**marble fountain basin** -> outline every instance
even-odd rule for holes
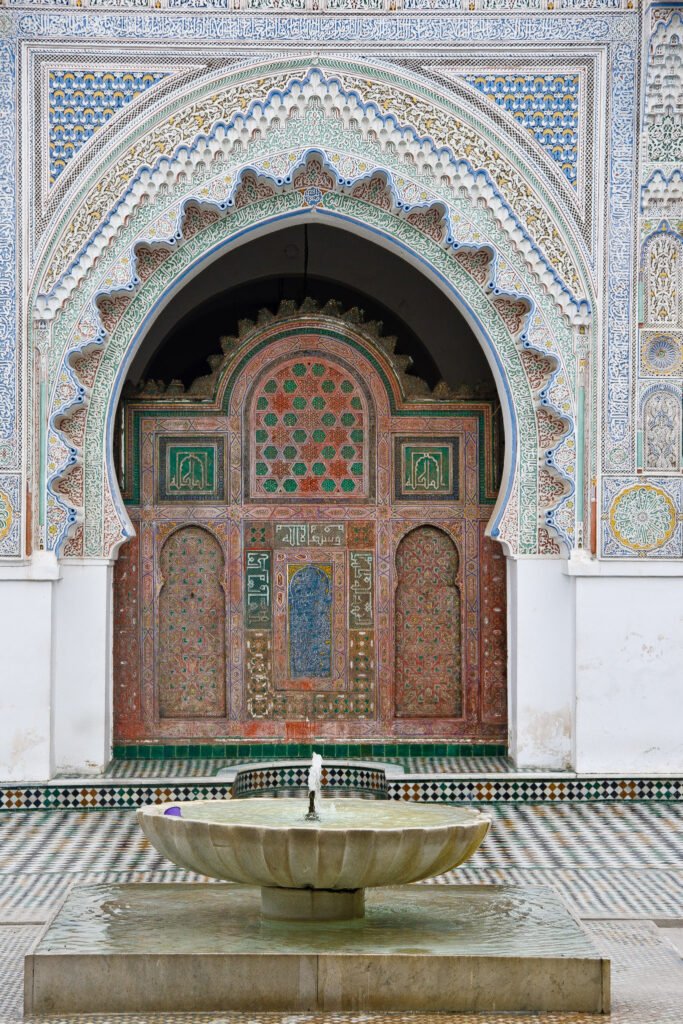
[[[334,920],[358,918],[364,915],[364,888],[401,885],[435,876],[458,866],[474,854],[489,830],[491,820],[477,811],[452,806],[370,802],[359,799],[340,799],[331,807],[319,807],[319,821],[306,821],[307,800],[293,798],[258,798],[229,801],[198,801],[157,805],[137,810],[139,826],[156,849],[175,864],[210,877],[261,887],[261,907],[264,918],[288,920]],[[180,808],[180,814],[165,814],[171,808]]]

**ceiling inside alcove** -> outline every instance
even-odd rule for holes
[[[495,392],[492,375],[480,344],[458,310],[436,285],[400,256],[356,234],[329,225],[295,225],[259,237],[235,249],[212,263],[178,292],[160,314],[146,336],[130,368],[128,379],[135,384],[144,379],[164,380],[179,379],[188,387],[196,377],[209,373],[207,356],[220,351],[220,336],[237,333],[239,319],[254,318],[262,307],[275,311],[281,300],[311,297],[323,304],[336,298],[344,307],[361,307],[367,320],[382,320],[384,334],[397,336],[397,352],[409,354],[413,360],[412,371],[433,386],[443,377],[451,386],[485,384],[486,391]]]

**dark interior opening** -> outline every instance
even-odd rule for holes
[[[209,370],[207,356],[220,351],[220,337],[237,333],[240,319],[254,319],[263,307],[275,312],[283,299],[301,302],[309,296],[322,304],[335,299],[345,308],[357,307],[364,311],[365,319],[382,321],[384,334],[397,336],[396,352],[412,356],[410,371],[434,387],[442,378],[453,387],[472,387],[479,395],[494,396],[495,384],[482,348],[463,315],[435,283],[399,255],[361,236],[326,224],[292,226],[257,238],[227,253],[205,268],[176,293],[153,324],[130,368],[128,379],[134,386],[143,380],[181,380],[186,387]]]

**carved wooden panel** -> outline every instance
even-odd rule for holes
[[[151,392],[125,401],[125,498],[138,537],[123,553],[115,570],[118,631],[115,676],[117,738],[178,740],[230,738],[279,739],[466,738],[506,739],[505,563],[500,546],[483,535],[495,501],[496,454],[492,402],[417,396],[389,347],[354,322],[316,312],[261,319],[228,348],[212,399]]]
[[[159,668],[158,685],[159,714],[161,718],[176,718],[224,716],[226,706],[225,667],[225,597],[222,584],[224,561],[221,546],[212,534],[200,527],[186,526],[171,534],[162,547],[160,556],[161,586],[158,603],[158,624],[157,628]]]
[[[445,532],[432,526],[421,526],[411,531],[401,540],[396,555],[395,646],[396,712],[399,716],[426,717],[459,717],[462,707],[461,666],[461,612],[460,591],[457,582],[458,558],[455,544]]]

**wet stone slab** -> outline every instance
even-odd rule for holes
[[[551,889],[516,886],[415,886],[366,890],[366,917],[356,921],[300,925],[260,920],[260,889],[236,885],[166,884],[76,886],[26,960],[25,1007],[27,1014],[172,1011],[226,1011],[524,1011],[607,1012],[609,1008],[609,962],[600,957],[581,928]]]

